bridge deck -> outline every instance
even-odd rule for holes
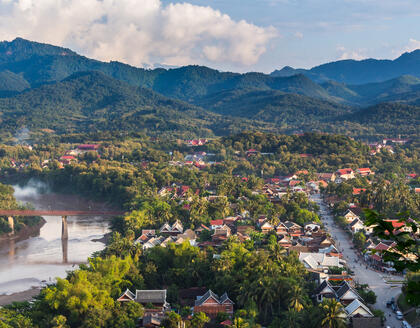
[[[120,216],[126,213],[122,211],[78,211],[54,210],[4,210],[0,209],[0,216]]]

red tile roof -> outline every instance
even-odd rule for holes
[[[212,226],[221,225],[223,225],[223,220],[221,219],[219,220],[211,220],[210,223]]]

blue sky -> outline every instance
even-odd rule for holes
[[[420,0],[205,0],[63,0],[59,1],[43,0],[0,0],[0,40],[11,40],[18,36],[37,41],[69,47],[84,55],[104,61],[117,60],[136,66],[153,68],[157,63],[169,66],[179,66],[191,64],[206,65],[217,69],[243,72],[248,71],[258,71],[269,72],[287,65],[295,67],[309,68],[323,63],[341,59],[386,58],[394,59],[404,52],[420,48]]]
[[[236,20],[244,19],[259,26],[273,26],[278,30],[279,36],[270,41],[269,49],[261,58],[259,63],[253,67],[257,70],[269,71],[285,65],[308,68],[326,62],[344,58],[353,58],[358,59],[367,57],[382,58],[395,58],[403,52],[420,46],[420,33],[420,1],[416,0],[289,0],[188,0],[193,4],[209,6],[229,15]],[[164,4],[174,1],[164,0]]]

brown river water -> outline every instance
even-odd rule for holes
[[[76,269],[80,263],[86,263],[89,256],[105,247],[104,243],[100,241],[109,231],[109,220],[101,217],[68,217],[68,242],[63,242],[61,238],[61,217],[44,217],[46,222],[40,230],[27,239],[19,241],[10,241],[0,245],[0,295],[8,295],[25,291],[34,287],[39,287],[54,281],[56,277],[66,278],[67,271]],[[15,186],[15,196],[20,202],[31,203],[37,210],[104,210],[111,209],[110,205],[89,201],[76,195],[65,195],[50,193],[39,193],[37,187],[33,185],[23,187]]]

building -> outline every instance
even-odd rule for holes
[[[347,180],[355,178],[354,171],[350,168],[346,168],[344,169],[340,169],[336,171],[337,178],[340,178],[342,180]]]
[[[362,302],[358,299],[354,299],[352,302],[345,307],[345,311],[348,317],[374,317],[374,316],[369,308]]]
[[[172,235],[170,236],[175,236],[183,233],[183,227],[180,221],[178,220],[176,220],[172,225],[172,226],[167,223],[166,223],[161,227],[160,232],[161,234]]]
[[[344,215],[344,219],[345,218],[347,223],[351,223],[352,222],[356,219],[360,219],[360,216],[355,213],[356,212],[350,209],[348,209]]]
[[[148,312],[164,312],[170,309],[170,304],[166,300],[167,294],[167,290],[136,290],[135,294],[128,289],[116,300],[119,302],[127,302],[134,301],[141,304],[145,307],[145,311],[152,310]]]
[[[328,270],[328,268],[333,267],[344,267],[345,261],[340,259],[336,256],[328,256],[323,253],[313,253],[301,252],[299,256],[299,261],[301,261],[307,269],[315,270],[320,271]]]
[[[194,313],[203,312],[211,318],[215,318],[218,313],[222,312],[226,313],[231,316],[233,315],[233,305],[234,305],[233,301],[229,299],[228,295],[225,293],[220,297],[209,289],[205,294],[197,298],[195,302],[194,309],[193,308]]]
[[[374,172],[369,168],[359,168],[355,171],[361,176],[367,176],[374,175]]]

